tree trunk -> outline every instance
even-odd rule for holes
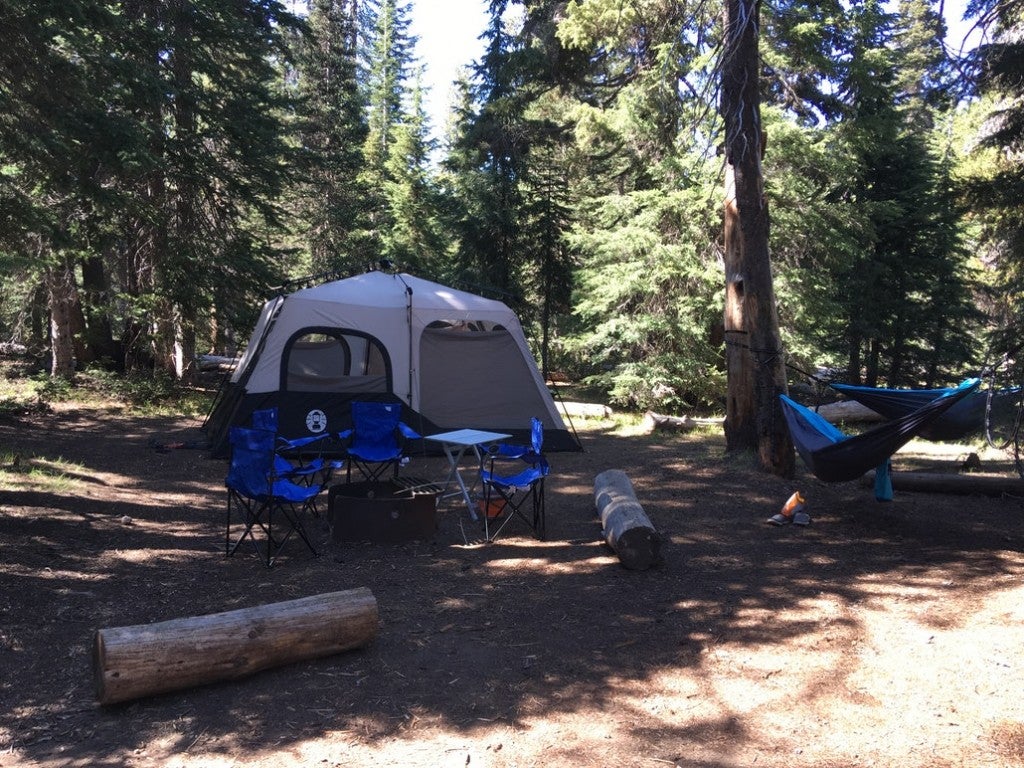
[[[195,383],[197,374],[196,363],[196,344],[195,319],[179,309],[176,315],[175,364],[175,374],[178,381],[189,384]]]
[[[768,248],[769,221],[767,203],[764,196],[761,161],[765,145],[759,110],[758,0],[726,0],[721,109],[726,127],[725,275],[726,284],[725,328],[726,332],[728,385],[725,430],[728,449],[756,449],[762,468],[788,478],[795,472],[795,455],[778,397],[786,391],[784,358],[779,334]]]
[[[75,374],[76,362],[84,357],[80,337],[84,329],[84,322],[73,270],[67,260],[62,258],[58,264],[49,268],[46,273],[47,294],[50,318],[51,376],[69,378]]]
[[[859,335],[849,334],[847,338],[848,350],[848,358],[846,376],[847,383],[861,385],[861,339]]]
[[[108,310],[111,305],[111,300],[105,265],[102,258],[96,255],[82,259],[82,289],[86,319],[88,344],[91,348],[95,359],[100,360],[123,370],[123,354],[114,338]]]

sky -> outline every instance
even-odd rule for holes
[[[426,68],[424,83],[429,89],[426,99],[426,110],[430,118],[434,136],[439,137],[443,134],[448,111],[452,103],[453,93],[451,83],[457,79],[461,67],[468,66],[483,54],[483,43],[478,39],[487,26],[488,0],[414,0],[411,15],[410,33],[418,38],[416,52]]]

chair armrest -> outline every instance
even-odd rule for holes
[[[403,422],[399,421],[398,424],[399,432],[407,439],[419,439],[422,437],[417,432]]]
[[[299,438],[289,439],[282,436],[278,436],[278,440],[284,449],[291,449],[302,448],[315,442],[323,440],[331,436],[327,432],[317,435]]]

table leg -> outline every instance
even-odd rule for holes
[[[471,500],[470,491],[466,486],[460,471],[460,465],[464,456],[467,446],[461,445],[456,453],[452,451],[454,446],[444,443],[444,450],[449,462],[449,472],[441,496],[443,498],[461,494],[471,517],[474,521],[478,519]],[[446,492],[454,479],[460,490],[452,493]]]

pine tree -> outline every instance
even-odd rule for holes
[[[988,112],[977,137],[978,154],[983,154],[987,162],[967,180],[964,190],[974,218],[982,227],[979,246],[990,269],[994,271],[994,349],[999,352],[1010,352],[1020,361],[1020,339],[1024,337],[1024,244],[1024,186],[1024,3],[1020,0],[973,0],[967,10],[989,34],[989,41],[978,47],[971,59],[976,86],[983,96],[982,107]]]
[[[721,319],[719,254],[715,248],[721,224],[714,205],[720,180],[707,143],[714,130],[706,121],[711,112],[710,67],[704,45],[714,20],[701,15],[700,4],[679,3],[656,7],[597,2],[570,7],[557,32],[566,49],[565,87],[579,101],[573,110],[575,145],[561,164],[571,179],[572,224],[568,241],[579,264],[575,278],[574,312],[581,328],[564,342],[589,382],[607,392],[613,401],[634,407],[669,409],[707,407],[719,400],[725,381],[720,362]]]
[[[384,168],[385,181],[383,188],[391,224],[383,238],[382,255],[409,270],[425,274],[439,274],[443,268],[448,249],[439,218],[442,201],[429,166],[433,143],[428,134],[429,126],[422,99],[422,91],[418,82],[412,92],[412,99],[408,114],[403,122],[393,127],[394,136]]]
[[[957,221],[947,172],[924,130],[934,123],[931,105],[940,92],[945,60],[935,39],[941,40],[942,26],[915,3],[904,3],[905,18],[888,12],[880,2],[868,2],[849,10],[845,53],[837,81],[842,113],[830,132],[834,152],[849,154],[854,164],[849,179],[828,193],[834,199],[855,199],[858,211],[854,245],[837,251],[831,267],[833,278],[824,286],[844,318],[846,379],[875,385],[884,380],[891,386],[916,384],[929,377],[958,376],[972,361],[966,356],[973,316],[964,268],[965,253],[956,236]],[[949,318],[948,324],[936,321],[935,311]],[[838,336],[827,347],[838,354]]]
[[[306,233],[313,270],[331,270],[377,258],[367,233],[371,230],[368,188],[359,175],[363,164],[363,149],[368,132],[364,106],[365,98],[359,63],[360,24],[362,4],[359,0],[313,0],[308,18],[309,32],[301,48],[299,59],[299,90],[302,100],[299,132],[302,152],[301,173],[306,180],[302,195]]]
[[[398,207],[406,207],[406,215],[403,225],[408,236],[412,221],[408,215],[409,195],[416,195],[409,185],[416,184],[409,176],[422,173],[426,158],[418,143],[423,143],[425,126],[422,121],[422,114],[413,115],[412,90],[409,85],[415,40],[408,35],[410,4],[400,4],[395,0],[380,0],[370,41],[367,74],[367,108],[368,131],[363,146],[363,167],[359,178],[370,197],[367,203],[371,219],[368,240],[380,257],[396,259],[400,255],[390,251],[389,244],[394,242],[394,229],[397,223]],[[409,257],[407,251],[399,261]]]
[[[157,367],[180,376],[189,375],[205,308],[219,300],[218,310],[229,316],[231,306],[249,302],[254,278],[267,273],[271,251],[265,247],[267,229],[277,226],[278,205],[287,171],[282,105],[273,86],[276,74],[270,57],[284,55],[282,32],[295,21],[278,2],[253,2],[240,5],[182,0],[171,4],[151,2],[133,4],[128,15],[135,41],[131,53],[143,85],[153,86],[135,106],[149,131],[151,164],[129,182],[145,205],[129,219],[137,262],[126,270],[125,293],[132,298],[137,313],[129,319],[131,330],[150,342],[149,351],[134,345],[142,357],[151,354]]]

